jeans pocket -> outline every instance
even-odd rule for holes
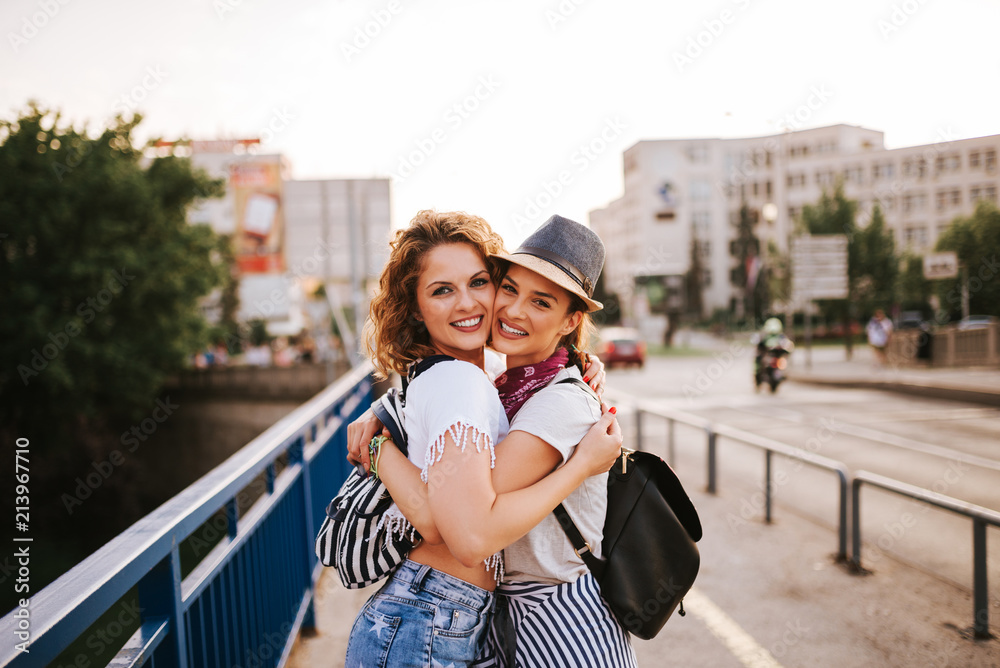
[[[389,651],[401,621],[401,617],[382,614],[371,604],[378,599],[373,599],[366,604],[356,621],[350,635],[346,660],[350,666],[363,661],[363,665],[371,665],[373,661],[375,666],[385,668]]]
[[[489,614],[485,612],[479,614],[468,608],[460,606],[451,606],[446,604],[439,607],[435,615],[435,627],[433,631],[431,643],[431,660],[443,665],[467,666],[472,663],[478,655],[485,641],[489,618]]]
[[[481,624],[482,614],[465,606],[451,604],[444,602],[437,606],[434,617],[434,628],[435,634],[451,637],[469,637]]]

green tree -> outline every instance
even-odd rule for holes
[[[788,253],[782,253],[774,241],[768,241],[767,246],[766,265],[767,292],[771,300],[786,303],[792,299],[791,282],[791,261]],[[772,304],[768,303],[769,309]]]
[[[690,251],[690,262],[685,281],[685,305],[688,316],[695,321],[700,321],[703,316],[703,275],[704,271],[701,258],[702,244],[697,237],[692,236]]]
[[[229,267],[220,259],[218,238],[208,226],[187,224],[185,211],[197,199],[221,195],[222,186],[181,158],[167,157],[147,161],[132,142],[132,132],[142,117],[126,120],[119,117],[95,139],[62,123],[60,115],[31,104],[15,121],[0,121],[0,243],[0,383],[0,424],[25,435],[45,433],[39,448],[74,445],[72,441],[53,437],[79,431],[80,424],[97,424],[114,418],[135,419],[148,410],[167,375],[182,367],[187,357],[207,343],[210,330],[198,310],[199,299],[221,284]]]
[[[755,277],[755,282],[753,286],[748,286],[749,278],[747,271],[752,259],[760,257],[760,242],[755,232],[755,227],[758,220],[758,212],[749,208],[747,204],[743,203],[738,214],[736,238],[731,242],[730,253],[736,260],[736,265],[732,268],[730,278],[733,286],[743,289],[744,311],[748,319],[755,320],[765,311],[763,300],[766,296],[766,279],[759,275]]]
[[[899,297],[901,310],[908,311],[920,311],[925,316],[931,312],[929,298],[932,293],[932,282],[926,279],[923,272],[923,261],[922,257],[910,254],[904,254],[901,263],[903,268],[899,277]]]
[[[955,251],[968,276],[970,314],[1000,315],[1000,264],[997,259],[1000,254],[1000,211],[995,204],[983,200],[978,205],[972,217],[957,217],[937,241],[936,251]],[[958,279],[937,281],[937,291],[943,308],[951,319],[961,318],[961,275]]]
[[[851,244],[857,248],[853,258],[856,265],[850,273],[853,277],[852,295],[862,312],[862,316],[866,318],[878,308],[888,311],[895,300],[896,287],[899,276],[899,259],[896,253],[894,240],[885,223],[881,208],[875,204],[869,224],[856,232]]]

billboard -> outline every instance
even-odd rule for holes
[[[236,162],[230,165],[229,187],[234,199],[234,215],[236,226],[234,239],[237,262],[241,274],[281,273],[285,272],[284,245],[285,231],[281,163],[260,160]]]
[[[958,276],[959,270],[957,255],[953,250],[948,252],[928,253],[923,257],[923,271],[925,279],[932,280],[954,278]]]
[[[848,295],[848,242],[845,235],[804,235],[792,240],[792,283],[793,299],[796,303],[804,305],[814,299],[845,299]]]

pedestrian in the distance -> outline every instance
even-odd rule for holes
[[[887,318],[882,309],[877,309],[872,317],[869,321],[866,327],[868,342],[872,347],[875,352],[877,362],[883,365],[887,363],[887,356],[886,349],[892,334],[893,328],[892,322]]]

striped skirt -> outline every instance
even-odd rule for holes
[[[504,582],[495,592],[507,602],[516,637],[516,668],[565,668],[569,667],[618,668],[637,668],[636,658],[626,633],[601,597],[599,587],[592,575],[588,573],[574,582],[555,585],[526,582]],[[504,664],[499,623],[496,615],[487,635],[486,644],[473,666],[480,668],[494,667],[513,668]]]

